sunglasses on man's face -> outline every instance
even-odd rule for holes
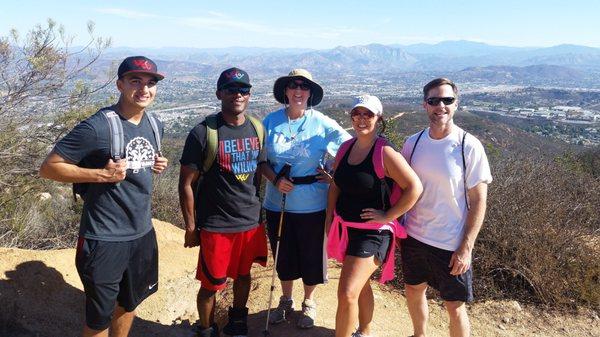
[[[251,94],[250,93],[251,88],[249,87],[244,87],[233,86],[229,87],[226,87],[221,90],[225,91],[228,94],[232,95],[234,94],[238,94],[238,93],[244,96],[247,95]]]
[[[305,91],[310,90],[310,84],[306,82],[302,81],[289,81],[286,87],[293,90],[299,88]]]
[[[426,102],[428,105],[435,106],[440,105],[438,104],[443,101],[444,105],[449,105],[453,104],[456,100],[456,98],[454,97],[431,97],[427,99]]]

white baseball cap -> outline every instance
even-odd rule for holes
[[[383,116],[383,109],[382,104],[379,99],[375,96],[365,94],[355,97],[354,101],[354,105],[351,111],[358,107],[363,107],[367,109],[377,116]]]

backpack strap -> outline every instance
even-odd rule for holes
[[[468,193],[466,177],[466,168],[467,170],[466,163],[464,149],[465,139],[467,134],[466,130],[463,134],[461,144],[461,149],[463,168],[463,183],[465,199],[467,210],[470,210],[470,205],[468,197]]]
[[[383,147],[387,144],[387,140],[382,137],[378,137],[375,142],[375,146],[372,158],[374,169],[376,174],[379,179],[385,179],[385,174],[383,154]]]
[[[247,115],[246,116],[250,121],[254,128],[257,134],[259,141],[260,149],[262,149],[264,142],[265,134],[265,130],[263,125],[261,121],[253,116]]]
[[[122,123],[118,114],[112,110],[106,109],[102,111],[102,115],[106,118],[109,128],[110,157],[114,160],[118,160],[123,158],[125,149],[123,128]]]
[[[153,133],[157,147],[157,154],[162,157],[161,146],[161,139],[157,121],[155,117],[151,114],[147,112],[145,112],[146,115],[150,123]]]
[[[412,159],[416,148],[419,141],[421,137],[425,131],[427,129],[423,129],[419,134],[411,152],[408,163],[409,165],[409,167],[412,163]]]
[[[386,195],[388,200],[390,200],[392,193],[390,187],[387,183],[385,179],[385,171],[383,153],[383,147],[387,144],[387,140],[382,137],[378,137],[375,142],[374,146],[375,146],[373,153],[372,159],[374,170],[377,176],[380,180],[382,207],[384,210],[385,206]]]
[[[125,146],[123,127],[120,117],[116,112],[110,109],[104,109],[99,111],[107,122],[109,129],[109,152],[110,158],[116,161],[124,158]],[[77,201],[77,194],[83,197],[83,195],[87,189],[88,183],[73,183],[72,186],[73,197],[75,202]]]
[[[337,153],[336,153],[334,162],[336,168],[338,167],[340,162],[343,158],[347,152],[356,141],[356,138],[352,138],[342,143],[338,149]]]
[[[259,151],[262,150],[264,142],[265,134],[265,130],[262,122],[258,119],[247,114],[245,116],[249,119],[254,128],[256,133],[259,140]],[[260,195],[260,187],[262,183],[262,177],[259,173],[254,175],[253,183],[256,191],[256,195],[259,199],[262,206],[262,199]],[[259,223],[262,223],[262,210],[259,219]]]
[[[205,173],[211,168],[216,158],[218,147],[217,114],[207,115],[205,119],[206,125],[206,146],[204,160],[202,170]],[[254,117],[249,115],[245,115],[250,121],[256,132],[259,140],[259,147],[262,149],[264,143],[265,133],[264,127],[261,121]]]
[[[206,129],[206,144],[204,160],[202,170],[205,173],[210,169],[214,162],[217,154],[218,141],[217,120],[217,114],[212,114],[205,117]]]

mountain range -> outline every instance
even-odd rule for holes
[[[232,47],[215,49],[170,47],[156,48],[111,48],[104,53],[104,60],[119,60],[129,55],[142,54],[157,60],[160,68],[165,69],[170,73],[217,73],[228,66],[236,65],[254,73],[269,76],[285,73],[296,67],[307,68],[322,78],[343,75],[375,76],[411,72],[431,74],[447,73],[479,79],[484,82],[494,80],[503,83],[519,84],[524,81],[542,82],[567,80],[569,85],[600,86],[597,75],[600,74],[600,48],[564,44],[551,47],[518,47],[496,46],[478,42],[460,40],[462,41],[446,41],[434,44],[392,45],[373,44],[345,47],[341,46],[325,50],[301,49]]]

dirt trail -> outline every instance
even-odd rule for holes
[[[13,337],[78,336],[83,318],[84,294],[74,266],[74,250],[36,251],[0,248],[0,336]],[[194,278],[198,250],[182,248],[183,231],[169,224],[154,221],[160,248],[160,272],[159,291],[143,303],[138,309],[138,316],[130,337],[166,336],[181,337],[194,337],[192,325],[197,319],[195,299],[199,284]],[[477,303],[469,307],[474,336],[600,336],[600,320],[596,312],[584,311],[575,316],[552,314],[533,308],[523,308],[515,301]],[[374,281],[374,290],[376,301],[374,329],[375,336],[407,336],[411,334],[411,325],[404,298],[398,290],[382,287]],[[315,328],[308,330],[300,330],[295,327],[295,319],[270,328],[271,336],[333,336],[339,266],[332,263],[330,267],[330,282],[317,290],[318,314]],[[262,336],[270,285],[271,266],[253,269],[252,291],[248,305],[250,309],[249,323],[251,336]],[[430,336],[447,336],[445,312],[438,302],[430,301]],[[221,304],[231,303],[231,291],[229,286],[218,299]],[[297,283],[294,296],[299,308],[301,288]],[[224,320],[226,310],[222,305],[217,312],[220,322]],[[274,306],[277,302],[279,289],[275,289]]]

